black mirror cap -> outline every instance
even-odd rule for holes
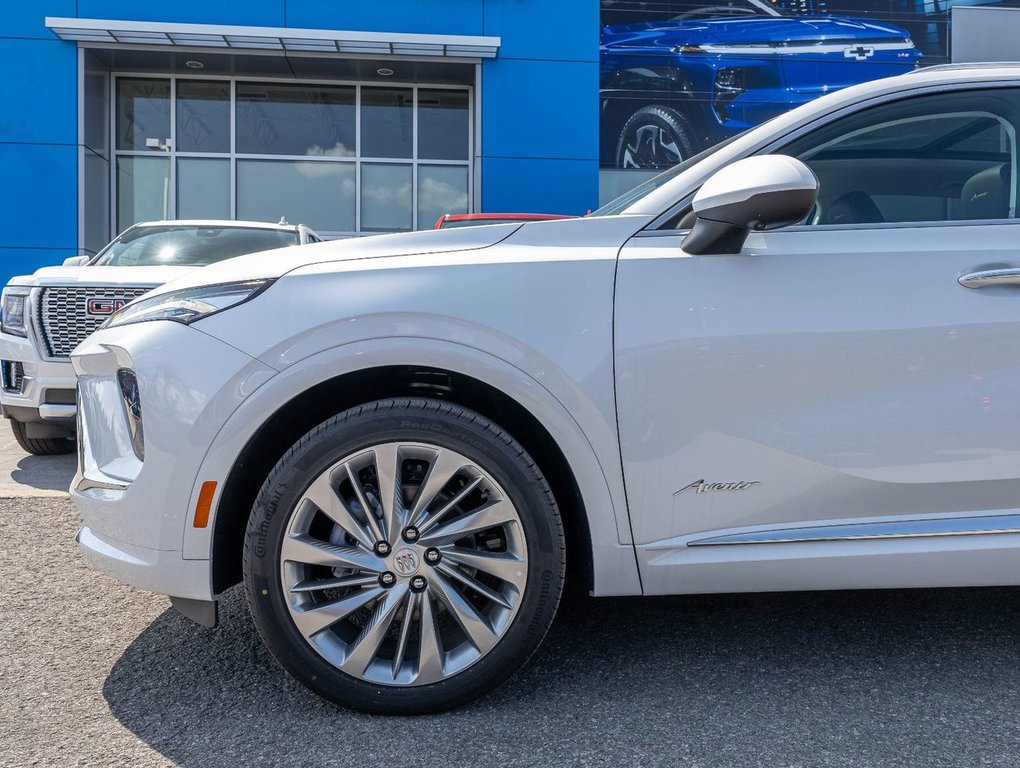
[[[681,248],[687,253],[693,255],[711,255],[736,254],[740,252],[748,234],[752,231],[766,231],[781,228],[797,222],[807,216],[816,201],[818,190],[817,185],[813,188],[771,191],[753,195],[744,200],[699,211],[694,226],[681,243]]]

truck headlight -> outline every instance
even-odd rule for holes
[[[110,327],[155,320],[168,320],[188,324],[244,302],[256,296],[271,284],[272,280],[253,280],[183,289],[147,298],[142,298],[127,305],[112,315],[103,327]]]
[[[2,314],[0,314],[0,330],[5,333],[22,337],[27,337],[26,322],[27,302],[30,288],[6,287],[2,293]]]
[[[745,71],[741,68],[722,68],[715,73],[715,89],[713,103],[716,112],[720,119],[724,121],[729,117],[727,110],[728,105],[746,90],[745,77]]]

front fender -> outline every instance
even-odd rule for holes
[[[344,374],[390,365],[419,365],[437,368],[475,378],[503,392],[535,416],[552,436],[571,465],[587,512],[593,552],[593,593],[600,595],[624,595],[641,593],[620,471],[618,445],[605,446],[606,439],[589,439],[589,432],[557,397],[533,377],[503,359],[464,344],[448,341],[410,337],[390,337],[353,342],[321,351],[297,361],[262,385],[228,418],[207,451],[192,490],[191,508],[195,507],[202,482],[209,479],[225,481],[238,455],[263,424],[282,406],[311,387]],[[183,533],[184,559],[211,559],[212,539],[218,508],[214,508],[207,528],[186,527]]]

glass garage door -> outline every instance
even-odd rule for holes
[[[471,211],[472,110],[470,89],[463,87],[305,83],[208,78],[117,76],[114,81],[113,225],[118,232],[138,221],[181,218],[248,219],[306,224],[325,236],[337,236],[431,228],[441,214]]]

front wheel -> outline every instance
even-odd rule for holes
[[[348,707],[376,713],[403,714],[435,712],[463,704],[496,687],[529,660],[554,620],[566,571],[564,535],[555,500],[539,468],[510,435],[477,413],[440,401],[412,398],[372,402],[336,415],[301,438],[277,464],[260,491],[250,519],[245,542],[244,569],[249,604],[261,636],[283,667],[317,693]]]

